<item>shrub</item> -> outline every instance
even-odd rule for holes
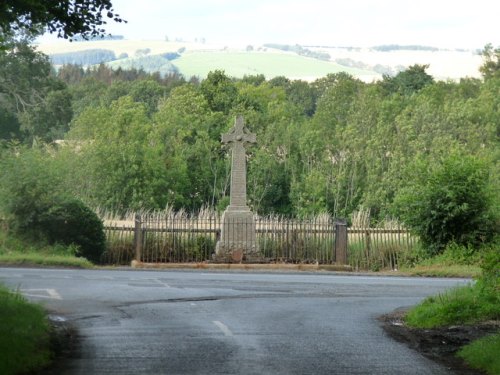
[[[101,257],[105,250],[105,237],[103,224],[96,214],[80,201],[73,199],[68,200],[62,200],[51,207],[40,216],[38,228],[50,243],[61,243],[67,245],[73,244],[78,246],[76,256],[81,256],[95,263],[100,261]]]
[[[480,245],[489,241],[494,234],[494,221],[490,211],[491,201],[491,195],[489,191],[489,169],[486,163],[472,156],[466,156],[453,153],[439,163],[430,165],[429,163],[417,164],[413,171],[411,180],[407,186],[401,190],[395,200],[395,206],[399,217],[416,233],[432,255],[441,253],[449,243],[454,243],[465,248],[476,248]]]

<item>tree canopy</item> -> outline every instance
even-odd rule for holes
[[[104,35],[105,31],[104,26],[108,19],[118,22],[125,22],[114,10],[111,0],[71,0],[51,1],[29,0],[5,0],[0,3],[0,42],[10,35],[23,32],[40,33],[45,29],[51,33],[56,33],[59,38],[71,39],[77,35],[87,38]]]

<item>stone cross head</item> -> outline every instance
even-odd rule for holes
[[[240,115],[236,119],[234,127],[230,131],[229,133],[222,135],[222,143],[231,145],[233,143],[256,143],[256,136],[254,133],[250,133],[245,127],[244,118]]]

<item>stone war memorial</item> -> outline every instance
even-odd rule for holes
[[[261,258],[257,241],[256,240],[256,229],[254,216],[247,204],[246,193],[246,151],[245,147],[249,144],[256,143],[256,135],[250,132],[245,126],[244,120],[242,116],[238,116],[232,129],[226,134],[222,134],[222,143],[228,145],[231,150],[231,172],[230,195],[230,203],[223,214],[220,237],[217,243],[214,260],[218,262],[231,262],[235,263],[246,262],[259,262]]]

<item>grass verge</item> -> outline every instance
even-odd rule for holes
[[[493,288],[485,288],[480,284],[473,284],[462,287],[454,288],[447,292],[426,298],[423,302],[412,309],[407,314],[405,320],[409,326],[417,328],[430,328],[461,324],[470,324],[490,320],[496,320],[500,319],[500,297],[497,291]]]
[[[471,343],[463,347],[457,354],[461,358],[465,360],[471,367],[483,370],[490,374],[500,374],[500,334],[496,334],[492,335],[486,336]]]
[[[40,245],[15,237],[0,230],[0,264],[7,265],[25,265],[54,266],[80,268],[90,268],[94,266],[87,259],[74,256],[76,249],[74,246],[52,245]]]
[[[11,292],[4,287],[0,285],[0,373],[6,375],[33,372],[49,364],[51,356],[50,347],[50,329],[45,313],[41,307],[30,303],[23,298],[19,293]]]
[[[49,255],[32,252],[28,252],[26,253],[14,253],[0,254],[0,264],[5,265],[19,266],[24,265],[33,265],[61,267],[82,268],[89,268],[93,267],[93,264],[84,258],[78,258],[73,256],[63,255]]]
[[[481,270],[480,266],[476,265],[461,265],[457,264],[453,265],[441,264],[434,264],[430,265],[417,265],[413,267],[404,267],[400,269],[400,272],[411,276],[438,277],[455,277],[476,278],[480,276]]]
[[[476,283],[454,289],[439,295],[427,298],[423,302],[406,313],[405,320],[408,326],[418,328],[429,329],[454,325],[471,325],[476,335],[481,322],[492,321],[497,324],[500,319],[500,274],[498,267],[500,260],[500,253],[496,244],[484,249],[481,262],[482,272]],[[500,360],[498,354],[500,350],[500,334],[496,333],[491,335],[479,338],[461,348],[456,355],[464,359],[469,366],[485,371],[490,374],[500,374]]]

